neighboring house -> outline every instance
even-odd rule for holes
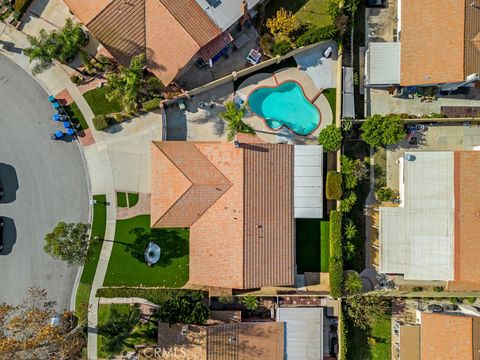
[[[188,69],[201,56],[206,62],[218,60],[218,55],[233,40],[227,30],[241,18],[247,15],[249,10],[261,0],[251,0],[247,3],[239,0],[64,0],[71,10],[120,64],[128,65],[132,57],[141,53],[146,55],[148,68],[167,86],[175,77]]]
[[[380,224],[379,229],[380,255],[379,272],[389,274],[400,274],[407,280],[440,280],[447,281],[447,287],[452,290],[480,290],[480,264],[478,260],[480,245],[478,238],[480,231],[480,206],[480,152],[470,151],[453,152],[449,151],[422,152],[406,152],[404,157],[399,159],[399,167],[400,203],[399,207],[380,207]]]
[[[296,146],[284,144],[266,144],[187,142],[154,142],[152,146],[151,187],[151,227],[172,228],[179,227],[190,228],[189,251],[189,285],[195,285],[236,289],[248,289],[269,286],[295,286],[295,218],[321,218],[323,214],[322,168],[322,146]]]
[[[230,359],[235,360],[273,360],[284,359],[284,324],[276,322],[240,322],[207,326],[185,325],[170,325],[163,323],[159,323],[158,332],[158,347],[164,350],[165,354],[176,354],[178,358],[193,359],[226,360]]]
[[[459,313],[432,313],[422,312],[418,318],[418,324],[394,324],[394,331],[398,332],[399,336],[399,341],[393,343],[394,350],[392,360],[435,360],[439,359],[446,360],[480,360],[480,317],[466,315]]]
[[[391,19],[397,22],[396,36],[397,42],[370,42],[367,49],[365,59],[366,74],[365,85],[371,87],[385,87],[393,85],[410,86],[439,86],[444,90],[452,90],[472,83],[479,80],[480,66],[480,1],[476,0],[397,0],[397,19]]]

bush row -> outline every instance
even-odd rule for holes
[[[343,288],[343,260],[342,237],[342,213],[333,209],[330,214],[330,260],[329,268],[330,286],[330,295],[335,298],[341,297]]]
[[[16,11],[20,13],[24,13],[27,9],[32,1],[33,0],[16,0],[13,6]]]
[[[197,296],[199,294],[204,298],[208,297],[208,292],[197,290],[175,289],[147,288],[110,287],[105,287],[97,289],[96,296],[99,297],[109,298],[124,297],[136,297],[141,298],[156,304],[162,303],[177,295],[178,296],[186,295]]]
[[[336,38],[338,35],[338,28],[334,25],[326,25],[328,26],[320,27],[316,26],[312,26],[303,34],[299,36],[295,43],[299,47],[304,46],[323,41]]]
[[[329,200],[337,200],[341,198],[342,196],[342,174],[338,172],[332,170],[327,172],[326,185],[326,198]]]

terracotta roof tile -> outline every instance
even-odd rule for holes
[[[163,142],[154,144],[152,148],[152,199],[151,203],[152,225],[159,227],[190,227],[189,284],[230,288],[248,288],[272,285],[293,285],[294,244],[292,203],[293,159],[293,148],[289,145],[244,145],[237,149],[231,144],[219,143]]]
[[[478,349],[479,319],[471,317],[459,315],[452,315],[428,313],[423,313],[421,327],[421,360],[456,360],[460,359],[465,360],[478,360],[478,355],[474,357],[474,349]]]
[[[456,82],[465,80],[464,65],[464,50],[465,0],[402,0],[401,57],[400,73],[401,85],[415,85]]]
[[[101,12],[105,8],[114,0],[65,0],[65,2],[72,12],[85,24],[87,24]]]

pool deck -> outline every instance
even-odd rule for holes
[[[255,88],[263,86],[268,87],[273,87],[287,81],[295,81],[301,86],[305,95],[310,102],[317,107],[321,115],[321,121],[319,127],[312,133],[306,136],[297,135],[285,127],[275,130],[269,127],[262,118],[248,110],[244,120],[248,124],[254,128],[258,136],[264,141],[270,143],[281,143],[310,144],[317,143],[318,135],[322,129],[333,122],[333,114],[330,106],[326,98],[322,93],[323,89],[316,87],[311,77],[303,70],[296,68],[283,68],[272,74],[263,73],[257,74],[245,80],[239,87],[235,95],[243,100],[247,99],[249,95]]]

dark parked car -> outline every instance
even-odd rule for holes
[[[0,254],[3,250],[4,246],[4,234],[3,236],[4,230],[4,222],[2,217],[0,217]]]
[[[439,304],[431,304],[428,306],[428,310],[435,313],[443,312],[444,310],[443,306]]]
[[[2,183],[0,181],[0,200],[2,199],[4,195],[4,191]]]

